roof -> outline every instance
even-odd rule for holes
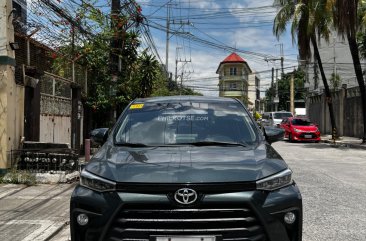
[[[221,65],[223,64],[232,63],[237,63],[246,65],[250,72],[251,73],[252,71],[246,61],[241,57],[237,54],[235,53],[231,53],[230,55],[225,58],[221,63],[220,61],[219,67],[218,67],[216,72],[217,74],[219,70]]]
[[[233,53],[231,54],[222,61],[221,63],[245,63],[246,61],[241,57],[237,54],[235,53]]]

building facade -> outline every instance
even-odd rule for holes
[[[350,51],[348,42],[346,38],[345,39],[341,37],[333,35],[328,43],[323,39],[320,40],[318,47],[327,81],[331,90],[339,90],[344,83],[349,87],[356,87],[358,85],[354,69],[352,57]],[[317,62],[313,56],[308,64],[304,64],[304,60],[299,63],[305,67],[306,75],[307,79],[305,85],[309,92],[313,94],[320,94],[324,92],[324,87],[319,68]],[[362,68],[365,68],[365,61],[361,60]]]
[[[228,97],[237,98],[244,102],[250,110],[257,109],[257,105],[259,105],[260,94],[259,89],[260,80],[256,75],[251,69],[246,61],[236,53],[232,53],[221,62],[220,63],[216,73],[219,74],[219,96],[224,97]]]

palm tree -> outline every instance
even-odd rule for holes
[[[355,71],[356,77],[360,90],[362,106],[363,118],[363,124],[364,128],[362,137],[363,143],[366,143],[366,95],[365,84],[362,72],[362,68],[360,62],[359,50],[357,42],[357,32],[360,26],[360,22],[358,16],[359,0],[334,0],[334,25],[340,35],[344,37],[346,36],[348,41],[351,54]]]
[[[140,65],[138,69],[140,73],[139,88],[140,86],[140,94],[139,92],[140,97],[147,97],[151,95],[153,91],[153,86],[158,74],[159,67],[159,63],[155,58],[154,56],[147,54],[145,50],[139,59],[140,63]]]
[[[328,42],[330,34],[330,29],[329,29],[331,17],[330,13],[331,13],[327,0],[302,0],[298,1],[294,0],[275,0],[274,5],[280,5],[281,7],[274,20],[273,31],[277,38],[286,31],[286,27],[289,22],[292,22],[291,31],[293,41],[294,43],[297,37],[300,59],[309,60],[311,53],[310,43],[312,44],[314,51],[314,56],[318,64],[322,79],[325,93],[329,110],[332,129],[332,138],[335,139],[337,134],[337,129],[335,119],[331,94],[320,56],[317,41],[317,36],[322,37]]]

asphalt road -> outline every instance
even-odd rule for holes
[[[341,147],[336,148],[324,143],[290,143],[286,141],[272,144],[287,162],[293,171],[293,177],[297,183],[302,193],[304,214],[303,241],[365,241],[366,239],[366,151]]]

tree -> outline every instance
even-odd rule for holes
[[[139,79],[140,97],[146,97],[151,96],[151,95],[153,91],[154,82],[158,74],[159,67],[159,63],[153,56],[148,54],[147,54],[145,50],[140,57],[139,60],[139,72],[140,74]]]
[[[289,110],[290,92],[290,79],[292,74],[294,74],[294,80],[295,94],[294,99],[297,100],[302,100],[304,99],[306,94],[304,90],[304,85],[305,75],[304,71],[300,70],[296,70],[292,73],[288,73],[284,75],[282,79],[277,80],[278,90],[279,103],[278,104],[278,110]],[[266,95],[269,98],[273,98],[275,94],[275,86],[273,86],[267,90]]]
[[[312,44],[314,51],[314,56],[318,64],[322,79],[327,100],[332,128],[332,136],[335,140],[337,133],[337,129],[335,119],[331,94],[322,63],[318,48],[317,40],[317,36],[324,38],[327,42],[329,40],[331,21],[331,5],[329,4],[329,0],[302,0],[298,1],[294,0],[275,0],[275,4],[281,5],[281,7],[274,20],[273,31],[277,38],[286,31],[287,24],[292,21],[291,26],[291,31],[293,42],[297,39],[298,43],[300,59],[309,60],[311,53],[310,43]]]
[[[363,122],[364,127],[362,141],[366,144],[366,93],[364,79],[363,77],[361,64],[360,62],[359,47],[357,43],[357,33],[359,29],[360,25],[360,19],[358,16],[359,4],[364,5],[364,1],[359,2],[358,0],[334,0],[334,25],[338,32],[343,38],[346,37],[348,41],[353,63],[357,81],[360,89],[361,99],[362,104]]]

